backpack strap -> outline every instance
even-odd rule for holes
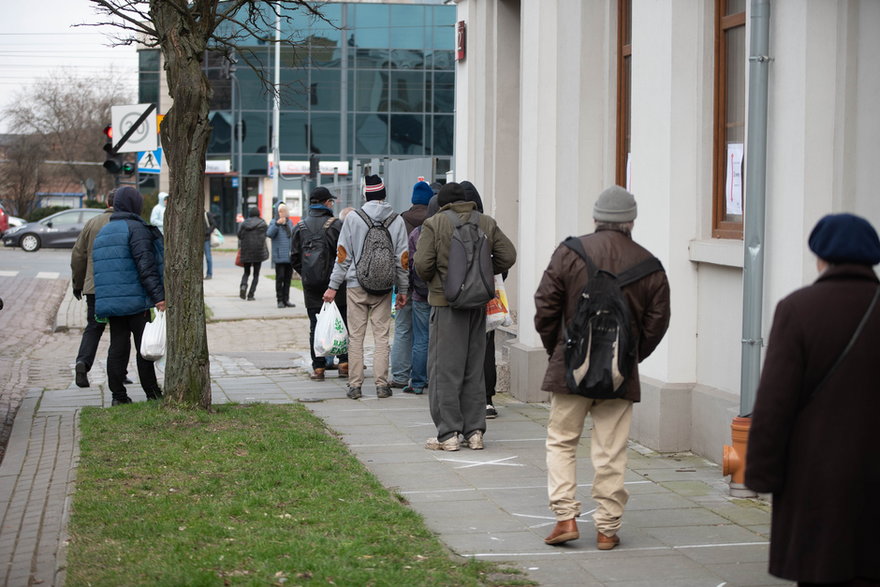
[[[397,217],[397,213],[392,212],[382,223],[383,226],[387,229],[389,228],[391,224],[396,218]]]
[[[598,268],[586,252],[581,241],[578,237],[571,236],[564,240],[562,244],[568,247],[580,256],[587,266],[589,275],[594,275],[598,272]]]
[[[617,275],[617,279],[620,287],[622,288],[630,284],[640,280],[648,275],[658,271],[663,271],[664,269],[661,262],[655,257],[651,257],[642,261]]]
[[[372,227],[374,223],[370,217],[362,209],[358,209],[354,211],[367,225],[368,227]]]
[[[326,221],[322,227],[322,230],[326,231],[333,223],[336,219],[336,217],[332,216],[330,216]]]
[[[663,271],[662,263],[655,257],[650,257],[623,271],[616,276],[620,289],[639,280],[654,272]],[[584,248],[580,238],[576,237],[568,237],[562,244],[568,247],[577,253],[585,262],[589,270],[589,275],[595,275],[599,270],[587,253]]]

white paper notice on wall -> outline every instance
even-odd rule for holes
[[[743,215],[743,190],[742,177],[744,146],[742,143],[731,143],[727,145],[727,166],[725,192],[726,208],[726,213],[732,215]]]

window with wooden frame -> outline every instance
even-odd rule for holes
[[[714,135],[713,160],[713,215],[712,236],[716,238],[743,239],[744,173],[744,154],[746,86],[746,0],[716,0],[715,23]]]
[[[618,0],[617,68],[617,120],[616,155],[616,183],[629,190],[629,166],[631,147],[631,89],[632,21],[631,17],[632,9],[632,0]]]

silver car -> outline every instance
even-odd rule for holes
[[[88,220],[103,213],[105,209],[89,208],[78,208],[58,212],[36,222],[28,223],[16,228],[11,228],[4,233],[2,239],[5,246],[20,246],[24,251],[35,252],[42,247],[55,248],[72,248],[84,226]]]

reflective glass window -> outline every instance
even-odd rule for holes
[[[454,86],[455,74],[450,72],[437,72],[433,74],[433,97],[432,110],[435,112],[454,112]]]
[[[350,21],[355,31],[355,46],[361,48],[389,48],[389,27],[390,13],[389,6],[378,4],[360,4],[356,6],[350,6],[350,12],[354,12],[354,18]]]
[[[282,153],[299,153],[304,154],[309,152],[309,147],[307,138],[308,134],[308,115],[303,112],[282,112],[280,115],[280,123],[282,132],[279,138],[279,148]]]
[[[209,113],[209,121],[212,129],[208,147],[208,154],[229,154],[232,150],[232,146],[234,123],[232,116],[229,110],[218,110]]]
[[[454,120],[452,115],[435,115],[433,118],[433,150],[432,154],[436,156],[451,156],[453,152]]]
[[[269,116],[272,112],[264,111],[246,111],[241,113],[242,121],[242,125],[243,153],[269,153]]]
[[[390,75],[390,108],[391,112],[420,112],[424,111],[425,76],[423,72],[404,72],[392,71]]]
[[[390,128],[391,154],[399,154],[424,155],[424,140],[423,136],[424,118],[423,114],[392,114],[390,118]]]
[[[337,156],[340,151],[340,120],[338,112],[337,114],[313,114],[311,117],[311,130],[312,150],[317,153],[326,154]]]
[[[332,69],[313,69],[311,73],[310,86],[311,99],[310,103],[313,110],[323,111],[332,110],[339,110],[341,101],[341,71]]]
[[[388,107],[387,98],[387,83],[390,75],[387,72],[372,70],[359,70],[357,74],[355,86],[355,102],[352,106],[358,111],[387,111]]]
[[[281,93],[281,110],[307,110],[311,101],[311,90],[309,84],[309,72],[305,69],[281,69],[281,82],[282,86]],[[269,106],[271,109],[271,97]]]
[[[388,134],[387,115],[367,114],[359,114],[356,116],[355,141],[355,152],[366,154],[378,154],[387,153],[388,149]]]
[[[242,109],[266,109],[271,107],[271,105],[269,93],[258,78],[255,72],[249,68],[245,67],[239,67],[236,75],[239,82],[240,94],[239,107]]]
[[[390,47],[402,49],[423,49],[425,45],[424,31],[425,13],[425,6],[402,5],[396,4],[391,6],[390,37]]]
[[[425,55],[422,50],[412,49],[398,49],[390,51],[390,67],[393,69],[423,69],[425,66]]]

